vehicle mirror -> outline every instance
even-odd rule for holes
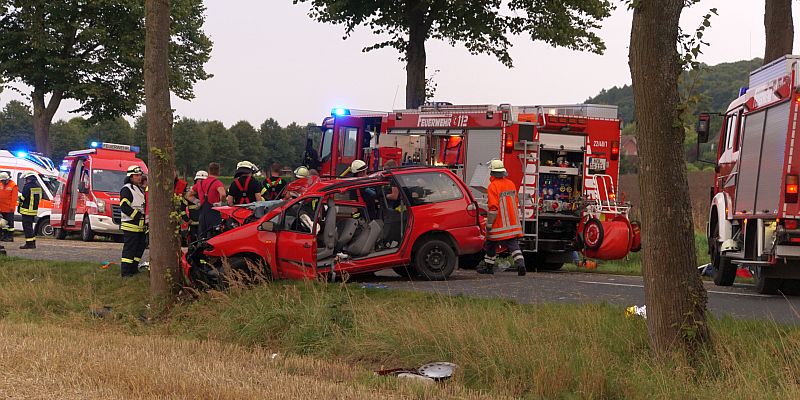
[[[258,227],[258,231],[273,232],[275,229],[275,225],[273,222],[269,221],[263,221]]]
[[[89,192],[88,188],[84,182],[80,182],[78,186],[78,192],[84,194],[88,194]]]
[[[697,141],[699,143],[705,143],[709,140],[710,120],[710,115],[706,113],[700,114],[696,125]]]

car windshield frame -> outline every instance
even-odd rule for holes
[[[93,169],[91,171],[91,190],[100,192],[115,193],[119,193],[124,184],[125,178],[127,175],[126,171],[103,169]],[[100,173],[111,173],[115,180],[119,177],[123,178],[118,183],[116,182],[111,183],[109,179],[109,183],[103,182],[99,185],[95,178]],[[112,187],[113,184],[116,187]]]

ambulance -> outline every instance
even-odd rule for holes
[[[35,232],[40,236],[52,236],[54,231],[51,225],[51,210],[54,196],[60,185],[58,178],[58,173],[51,159],[41,154],[22,150],[13,151],[9,150],[0,150],[0,172],[7,172],[17,184],[21,193],[24,182],[21,175],[29,171],[35,172],[37,180],[43,191],[43,196],[40,202],[37,216],[35,220]],[[15,212],[14,226],[16,230],[22,231],[21,217],[19,213]]]
[[[57,239],[65,239],[69,232],[79,232],[83,241],[92,241],[98,235],[108,236],[119,239],[123,236],[120,227],[121,217],[119,192],[123,185],[128,167],[132,165],[139,165],[146,174],[147,168],[144,162],[135,156],[140,151],[137,146],[92,141],[90,149],[69,152],[60,165],[60,178],[63,182],[55,196],[52,215],[52,225]]]

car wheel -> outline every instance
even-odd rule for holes
[[[61,228],[58,228],[54,229],[54,235],[57,240],[65,240],[67,236],[67,231]]]
[[[249,257],[235,256],[228,260],[230,270],[225,270],[226,282],[230,287],[230,283],[237,283],[246,285],[250,285],[263,282],[267,282],[272,280],[271,268],[261,259],[257,260]]]
[[[399,266],[401,267],[396,267],[392,268],[395,273],[404,278],[411,278],[416,277],[419,275],[415,268],[412,266]]]
[[[720,248],[718,228],[717,224],[715,222],[711,228],[713,233],[709,241],[709,244],[714,284],[718,286],[732,286],[736,277],[737,266],[732,264],[730,259],[721,254]]]
[[[90,242],[94,240],[95,233],[93,231],[90,224],[88,216],[85,216],[82,223],[81,232],[81,239],[85,242]]]
[[[754,278],[755,288],[758,293],[763,294],[777,294],[783,281],[783,280],[779,278],[775,278],[765,277],[761,267],[756,267],[754,273],[755,271]]]
[[[433,239],[425,242],[417,251],[415,257],[415,268],[421,276],[434,281],[447,279],[451,275],[455,268],[457,263],[457,257],[455,252],[449,244],[441,240]]]
[[[52,237],[54,234],[54,229],[50,223],[50,218],[42,218],[38,223],[36,227],[36,232],[37,236]]]

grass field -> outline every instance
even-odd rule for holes
[[[197,300],[185,295],[182,302],[168,311],[148,301],[146,276],[122,281],[114,270],[103,270],[96,265],[0,259],[0,368],[6,381],[0,385],[1,390],[32,392],[31,397],[50,398],[45,389],[59,387],[74,398],[155,397],[155,393],[166,393],[165,398],[197,397],[197,393],[207,393],[209,398],[300,398],[472,398],[484,393],[503,398],[800,398],[800,329],[768,323],[727,319],[711,321],[716,357],[706,356],[694,366],[679,358],[665,364],[653,361],[643,320],[625,318],[622,308],[608,305],[521,305],[513,302],[388,291],[369,291],[342,284],[276,282],[251,289],[201,295]],[[431,389],[400,385],[395,378],[374,378],[369,371],[379,368],[410,367],[433,361],[452,361],[461,366],[454,380]],[[91,315],[89,311],[112,307],[102,319]],[[281,355],[282,363],[270,364],[273,351]],[[124,366],[131,366],[134,372],[123,375]]]

